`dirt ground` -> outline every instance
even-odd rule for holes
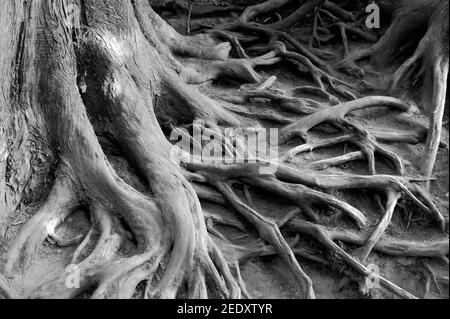
[[[449,298],[448,279],[449,273],[448,264],[441,260],[421,258],[404,258],[388,256],[373,252],[366,263],[378,265],[382,275],[396,284],[419,297],[430,298]],[[300,298],[301,292],[294,279],[279,257],[268,256],[249,260],[242,268],[242,275],[253,298]],[[358,283],[350,280],[343,272],[348,268],[336,258],[333,269],[324,267],[311,261],[300,259],[301,264],[314,283],[314,288],[318,298],[360,298]],[[406,202],[401,202],[395,212],[393,220],[385,235],[393,238],[412,239],[418,242],[445,238],[449,234],[443,234],[429,217],[411,206]],[[372,109],[353,113],[350,118],[367,127],[373,127],[380,131],[405,130],[416,129],[403,121],[402,115],[413,119],[417,125],[428,126],[428,118],[421,113],[423,106],[414,88],[403,90],[399,97],[418,106],[415,110],[406,115],[391,114],[384,109]],[[191,24],[201,23],[216,24],[237,18],[244,2],[248,5],[257,1],[219,1],[196,4]],[[431,192],[435,203],[448,219],[448,199],[449,185],[448,146],[440,149],[434,171],[435,180],[431,184]],[[75,247],[57,248],[44,245],[32,273],[26,275],[44,279],[53,275],[47,269],[59,270],[53,265],[60,264],[62,268],[67,264]],[[351,191],[332,194],[346,200],[365,214],[369,221],[365,231],[367,236],[374,229],[382,213],[379,206],[374,202],[372,194],[364,191]],[[256,70],[265,78],[275,75],[278,79],[276,88],[287,90],[304,84],[314,86],[314,82],[307,76],[293,72],[290,66],[283,63],[268,67],[260,67]],[[295,208],[293,204],[266,193],[251,189],[254,206],[260,213],[278,220],[287,212]],[[385,145],[410,163],[406,175],[411,177],[424,149],[424,142],[417,145],[401,143]],[[86,232],[90,229],[87,214],[81,212],[72,215],[58,231],[66,235]],[[352,146],[339,146],[297,156],[291,165],[302,167],[306,162],[343,154],[344,148],[348,149]],[[32,209],[28,207],[15,217],[17,225],[10,227],[0,247],[0,256],[3,261],[6,251],[23,223],[27,220]],[[133,173],[124,159],[110,155],[110,160],[123,178],[138,189],[145,192],[145,187]],[[181,33],[186,33],[187,16],[185,10],[164,10],[156,5],[163,17]],[[373,93],[377,95],[387,95],[386,91],[383,87],[389,74],[386,70],[373,70],[363,79],[377,86]],[[237,83],[222,81],[201,85],[201,90],[209,96],[218,96],[227,91],[235,90]],[[220,231],[230,240],[237,243],[257,241],[258,237],[255,232],[244,235],[231,228],[219,227]],[[319,222],[337,229],[350,227],[340,216],[322,209]],[[367,162],[361,161],[326,170],[329,172],[343,171],[358,174],[367,174]],[[298,239],[300,245],[311,249],[322,255],[327,253],[317,242],[302,236]],[[234,214],[233,209],[202,202],[203,209],[207,212],[222,214]],[[377,158],[378,172],[383,173],[392,173],[392,168],[381,158]],[[375,291],[374,298],[393,298],[394,296],[381,289]],[[206,13],[211,6],[223,8],[223,12],[210,16]],[[351,50],[370,45],[365,43],[351,42]],[[443,141],[448,144],[448,121],[443,132]],[[342,45],[335,45],[329,49],[342,51]],[[354,252],[356,248],[346,245],[345,249],[350,252]],[[430,275],[430,267],[436,275],[435,282]],[[295,234],[285,234],[289,240],[293,240]],[[342,76],[347,81],[353,81],[352,77]],[[270,107],[267,103],[253,107]],[[273,127],[274,123],[264,123],[268,126]],[[283,145],[286,150],[290,145]]]

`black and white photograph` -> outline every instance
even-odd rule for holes
[[[448,103],[449,39],[449,0],[0,0],[0,305],[9,303],[8,299],[123,299],[138,302],[149,311],[160,305],[165,314],[203,318],[240,315],[256,318],[272,317],[291,307],[297,311],[311,299],[339,300],[372,299],[449,299],[449,120]]]

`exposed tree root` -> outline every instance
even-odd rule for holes
[[[134,0],[132,4],[137,8],[136,13],[140,23],[148,25],[155,30],[160,41],[176,54],[213,60],[227,60],[231,47],[230,43],[224,42],[217,44],[209,35],[203,34],[192,36],[183,36],[167,23],[157,14],[153,10],[147,1]]]
[[[334,240],[365,247],[370,247],[379,252],[390,255],[399,256],[414,256],[444,258],[448,254],[449,248],[448,241],[445,239],[441,241],[426,243],[417,243],[408,241],[396,240],[377,240],[373,243],[374,234],[368,242],[361,236],[348,232],[343,232],[328,230],[322,226],[299,220],[295,220],[290,222],[288,220],[286,227],[291,230],[300,232],[311,235],[334,252],[353,268],[364,276],[372,276],[372,273],[368,269],[333,242]],[[244,260],[251,257],[268,255],[273,254],[272,248],[262,245],[244,248],[240,259]],[[382,286],[398,296],[405,298],[415,298],[414,296],[402,289],[383,277],[378,278]],[[328,264],[326,262],[308,252],[303,249],[292,248],[292,252],[298,256],[324,264]],[[392,209],[393,203],[388,201],[387,205],[388,209]],[[232,174],[235,178],[238,175]],[[241,249],[237,248],[238,252]],[[288,219],[292,218],[291,215]]]
[[[9,283],[4,276],[0,274],[0,296],[7,299],[11,299],[15,297],[15,293],[14,292],[10,286]]]
[[[81,98],[76,92],[75,72],[71,72],[67,83],[58,87],[51,81],[49,88],[54,94],[42,105],[53,105],[59,102],[69,110],[65,113],[55,106],[46,116],[58,119],[55,129],[57,146],[61,148],[61,156],[83,193],[77,194],[58,179],[48,201],[22,231],[10,252],[5,271],[17,278],[17,269],[13,269],[18,259],[33,258],[39,245],[46,236],[54,236],[55,229],[74,209],[82,199],[93,213],[93,219],[99,222],[102,233],[93,252],[88,257],[77,264],[80,275],[79,289],[74,289],[66,286],[66,275],[64,271],[50,282],[36,283],[36,287],[28,288],[21,292],[24,296],[43,297],[73,297],[95,284],[96,289],[92,296],[96,298],[113,297],[132,297],[138,283],[153,276],[163,258],[166,258],[165,271],[155,287],[148,292],[149,296],[156,298],[176,298],[183,283],[193,274],[189,289],[196,296],[203,282],[205,275],[210,275],[220,283],[219,274],[225,279],[225,285],[221,285],[220,294],[233,298],[240,298],[240,290],[220,252],[208,238],[199,202],[190,184],[185,181],[176,164],[170,162],[168,156],[161,162],[171,147],[160,130],[153,114],[138,97],[145,96],[146,91],[129,84],[134,81],[126,81],[129,74],[120,70],[119,65],[127,65],[131,73],[138,77],[144,75],[133,68],[125,56],[120,57],[121,50],[126,50],[125,41],[120,48],[110,46],[115,30],[102,7],[108,3],[95,1],[86,5],[97,13],[88,21],[91,25],[91,33],[85,36],[83,51],[94,60],[100,57],[110,62],[107,71],[98,65],[88,67],[97,68],[98,76],[95,80],[100,82],[104,89],[103,96],[106,114],[110,114],[113,125],[123,136],[115,136],[116,140],[124,142],[138,142],[130,149],[130,157],[151,182],[155,201],[146,198],[135,191],[117,177],[108,164],[86,115]],[[75,64],[74,54],[65,54],[73,49],[69,40],[60,45],[54,45],[41,58],[47,60],[39,66],[56,79],[60,78],[65,69],[56,66],[67,66],[73,71]],[[117,253],[122,239],[114,234],[115,227],[108,219],[108,211],[125,220],[136,240],[139,253],[130,257],[119,257]],[[66,30],[60,15],[55,15],[45,6],[40,13],[43,17],[40,21],[51,20]],[[127,118],[133,118],[140,113],[141,119],[130,125],[112,114],[118,110]],[[89,83],[84,99],[88,101],[90,95],[97,90],[96,83],[91,79],[86,79]],[[122,16],[124,25],[131,28],[138,23],[133,16]],[[87,243],[83,240],[73,256],[73,260],[78,260]],[[148,151],[141,152],[146,147],[153,149],[152,144],[161,146],[159,154]],[[124,3],[121,13],[133,12],[131,5]],[[129,102],[136,97],[137,108],[132,112]],[[47,32],[51,37],[55,29],[38,28],[39,32]],[[170,231],[162,232],[163,224],[170,224]],[[146,76],[158,74],[156,69],[147,71]],[[152,165],[161,165],[162,170],[151,168]],[[152,52],[151,46],[146,45],[147,51]],[[92,162],[86,162],[84,158],[92,158]],[[144,59],[142,53],[136,59]],[[142,127],[143,119],[148,126]],[[71,139],[72,134],[80,139]],[[171,178],[163,177],[167,173]]]
[[[314,204],[324,204],[330,207],[333,207],[341,211],[345,214],[352,220],[353,220],[358,227],[363,228],[366,223],[366,219],[362,212],[361,212],[350,205],[330,195],[310,189],[301,185],[294,185],[286,183],[283,183],[276,179],[267,179],[256,178],[252,179],[245,179],[244,182],[271,192],[290,200],[294,203],[298,204],[307,218],[313,221],[318,221],[318,219],[314,212],[313,207]]]
[[[433,94],[433,110],[430,119],[430,129],[428,134],[425,152],[421,165],[421,173],[425,176],[431,176],[436,158],[441,139],[442,122],[445,106],[447,80],[448,76],[449,62],[448,58],[439,59],[433,66],[433,81],[434,85]]]
[[[308,143],[294,148],[286,153],[281,160],[289,160],[298,154],[307,151],[311,151],[315,149],[332,146],[343,143],[351,143],[360,148],[362,153],[355,153],[341,157],[326,160],[312,165],[317,166],[324,166],[335,165],[357,159],[361,159],[363,153],[369,164],[369,170],[371,174],[376,174],[375,163],[375,152],[380,154],[392,161],[398,174],[403,175],[404,171],[403,160],[398,156],[381,145],[377,140],[390,141],[408,141],[416,142],[417,138],[415,134],[400,133],[391,133],[373,134],[360,126],[343,118],[349,113],[356,110],[365,108],[381,106],[382,105],[395,108],[402,111],[407,111],[410,107],[399,100],[387,97],[374,97],[365,98],[335,106],[331,108],[321,110],[311,115],[285,127],[280,132],[280,141],[286,141],[298,136]],[[349,127],[355,134],[345,135],[318,142],[309,142],[308,131],[325,122]]]
[[[389,222],[401,192],[406,192],[411,199],[428,212],[432,210],[420,203],[416,197],[398,181],[390,177],[378,176],[369,177],[345,176],[337,177],[312,175],[310,179],[307,174],[298,172],[283,166],[279,166],[276,176],[289,182],[302,183],[312,186],[323,188],[366,188],[385,189],[387,197],[386,212],[384,217],[371,237],[367,240],[349,233],[325,233],[324,229],[314,224],[307,223],[306,230],[299,226],[296,230],[301,229],[305,232],[314,236],[344,259],[348,263],[364,276],[369,276],[370,272],[358,261],[332,242],[332,238],[362,246],[362,260],[366,259],[372,249],[385,253],[400,256],[412,255],[417,256],[445,257],[448,253],[448,242],[444,241],[424,245],[416,243],[398,241],[387,242],[380,239]],[[329,206],[333,206],[349,214],[361,228],[365,223],[365,218],[360,212],[347,204],[343,206],[327,195],[304,188],[299,185],[283,184],[273,177],[257,177],[261,171],[259,166],[237,165],[231,166],[188,164],[189,169],[200,173],[206,176],[215,176],[211,181],[221,192],[232,192],[230,187],[223,189],[224,185],[213,181],[219,176],[234,179],[239,178],[242,182],[265,189],[284,197],[288,198],[299,205],[307,218],[317,220],[307,205],[309,196],[313,196],[308,201],[325,203]],[[413,296],[384,278],[380,278],[380,282],[385,288],[402,297],[413,298]],[[231,199],[227,193],[224,197],[235,202],[238,210],[243,210],[246,215],[249,210],[255,214],[258,214],[242,203],[234,194]],[[318,228],[320,235],[315,234]],[[264,233],[260,235],[266,239]],[[294,193],[290,193],[294,190],[299,190]],[[256,228],[260,227],[257,222]]]
[[[338,105],[328,109],[323,110],[298,121],[297,122],[282,129],[280,133],[280,137],[281,141],[286,141],[294,136],[298,136],[302,138],[306,141],[308,138],[307,134],[309,130],[324,122],[333,122],[341,123],[347,121],[343,118],[349,113],[361,109],[373,107],[385,106],[393,108],[404,112],[409,110],[409,106],[403,102],[397,99],[388,97],[368,97]]]
[[[221,182],[213,182],[213,183],[236,210],[249,221],[253,224],[258,231],[261,237],[273,246],[287,264],[294,274],[301,287],[303,288],[305,296],[308,298],[315,298],[312,281],[302,269],[280,232],[278,226],[272,221],[264,217],[242,202],[234,193],[228,184]]]
[[[364,276],[373,277],[379,280],[381,286],[385,288],[396,295],[403,298],[410,299],[416,299],[416,297],[403,289],[394,284],[388,280],[382,277],[378,274],[374,273],[369,270],[362,264],[346,252],[338,245],[334,242],[332,238],[323,229],[316,225],[307,222],[293,221],[289,225],[293,230],[307,234],[312,236],[318,240],[322,244],[335,253],[340,257],[350,266],[359,272]]]
[[[334,91],[343,96],[350,99],[356,99],[356,96],[348,90],[336,85],[338,84],[342,84],[349,87],[350,85],[328,74],[312,64],[309,59],[302,55],[298,53],[292,52],[287,51],[284,44],[280,42],[275,42],[274,46],[281,56],[293,62],[294,64],[301,63],[302,66],[306,67],[311,74],[314,80],[320,89],[324,90],[325,86],[322,79],[324,79],[331,87]]]
[[[328,1],[318,0],[305,2],[299,9],[284,19],[270,24],[260,24],[249,21],[257,16],[265,13],[282,6],[290,1],[269,1],[253,6],[247,8],[243,13],[238,21],[213,30],[209,33],[223,38],[227,38],[234,46],[239,57],[248,57],[238,40],[236,36],[232,36],[223,30],[227,30],[255,34],[267,40],[277,51],[280,57],[297,65],[301,71],[306,68],[313,78],[316,83],[322,90],[326,89],[323,81],[329,83],[333,91],[349,99],[356,99],[355,95],[349,90],[336,84],[341,84],[347,87],[351,87],[350,85],[336,78],[332,74],[328,64],[320,58],[326,58],[328,54],[323,51],[313,48],[310,44],[309,48],[304,46],[288,33],[300,21],[311,12],[316,12],[314,39],[319,39],[317,32],[317,24],[321,7],[327,8],[347,20],[353,17],[343,9]],[[288,51],[284,45],[289,45],[293,47],[295,51]],[[243,35],[244,38],[249,36]]]
[[[239,80],[243,82],[257,82],[261,81],[261,78],[253,68],[256,66],[267,65],[271,65],[277,63],[280,59],[275,56],[274,52],[270,52],[262,56],[254,58],[240,59],[229,59],[225,61],[219,61],[207,62],[203,65],[195,64],[188,64],[198,71],[203,76],[198,80],[204,82],[214,79],[217,79],[223,77],[227,77]]]
[[[290,162],[296,156],[302,153],[313,151],[317,149],[333,146],[344,143],[351,143],[365,150],[348,153],[344,155],[332,158],[322,160],[308,164],[312,168],[325,169],[325,168],[342,164],[357,160],[367,159],[369,162],[369,169],[372,174],[376,174],[375,165],[375,160],[374,153],[378,152],[383,155],[392,160],[398,173],[401,175],[403,174],[403,160],[396,155],[379,144],[379,142],[403,142],[415,144],[420,141],[420,134],[416,134],[407,132],[370,132],[358,126],[358,133],[363,133],[354,135],[350,134],[340,136],[322,141],[314,142],[308,142],[293,148],[287,152],[281,157],[281,161],[285,161]]]
[[[386,32],[375,45],[367,49],[351,54],[341,62],[341,65],[350,65],[355,61],[370,57],[379,65],[385,65],[396,57],[400,46],[409,46],[414,45],[415,37],[422,35],[421,29],[427,30],[419,41],[414,53],[394,72],[389,88],[394,91],[403,81],[414,73],[413,82],[417,82],[420,78],[424,78],[423,82],[424,96],[424,112],[430,115],[430,122],[427,142],[420,168],[420,172],[427,177],[431,176],[439,146],[441,137],[442,121],[445,105],[447,86],[449,56],[448,39],[448,1],[429,0],[424,2],[417,1],[407,2],[400,2],[394,20]],[[410,33],[415,35],[409,42],[405,43],[410,37]],[[419,66],[419,71],[413,72]],[[431,107],[427,106],[430,102]]]
[[[360,253],[360,258],[362,262],[366,262],[365,261],[376,244],[380,239],[383,236],[384,232],[391,222],[392,217],[399,198],[402,196],[398,193],[393,191],[388,191],[386,195],[387,197],[385,212],[377,227],[365,244]]]
[[[266,1],[256,5],[247,7],[241,15],[240,17],[240,21],[243,22],[247,22],[251,20],[261,14],[277,9],[282,6],[288,3],[291,0],[272,0],[270,1]]]
[[[349,42],[348,40],[347,33],[350,33],[356,35],[365,40],[369,42],[376,42],[377,38],[377,37],[370,33],[362,31],[362,30],[355,27],[349,24],[342,22],[338,22],[330,26],[337,27],[340,33],[342,40],[344,48],[344,58],[349,56],[350,54]]]
[[[244,104],[252,99],[258,98],[261,99],[267,99],[277,104],[282,110],[302,115],[307,114],[311,114],[315,113],[318,109],[323,108],[321,104],[309,99],[292,97],[286,95],[275,91],[263,90],[242,90],[231,96],[221,96],[221,99],[234,103]]]
[[[407,240],[388,238],[390,239],[379,239],[373,247],[374,252],[375,251],[386,255],[404,257],[423,257],[441,259],[445,259],[449,252],[449,246],[447,238],[440,240],[425,242],[418,242]],[[364,246],[367,240],[360,234],[348,231],[342,231],[328,228],[320,225],[314,224],[317,227],[324,231],[334,241],[338,241],[357,246]],[[240,258],[244,260],[249,258],[255,254],[259,254],[260,251],[272,251],[273,247],[262,245],[257,245],[258,249],[249,247],[245,248],[242,253],[244,257]],[[286,226],[289,230],[292,224],[298,222],[306,223],[306,221],[292,220],[294,216],[287,214],[287,219],[284,224],[278,227]],[[309,256],[308,259],[320,262],[320,258],[314,257],[309,254],[304,253],[304,256]],[[299,251],[294,245],[291,245],[293,252],[297,251],[306,252],[301,247]],[[258,253],[250,253],[256,250]],[[221,193],[216,195],[220,197]],[[223,201],[224,205],[227,202]]]
[[[0,293],[6,297],[72,298],[92,290],[90,298],[133,298],[139,283],[146,283],[143,298],[210,297],[238,298],[250,296],[240,272],[240,264],[249,258],[277,253],[292,272],[305,298],[315,298],[313,282],[295,257],[305,258],[329,266],[330,262],[292,241],[287,241],[279,228],[312,236],[364,277],[376,276],[384,288],[403,298],[415,297],[382,276],[373,273],[363,264],[372,251],[398,256],[447,258],[448,240],[424,243],[382,238],[399,201],[403,196],[437,221],[444,230],[447,222],[425,189],[412,184],[427,182],[388,175],[375,175],[375,152],[392,161],[399,176],[404,174],[404,161],[379,143],[386,142],[419,143],[420,133],[370,131],[345,118],[351,112],[366,108],[384,106],[406,113],[410,106],[395,98],[375,96],[357,99],[350,84],[339,79],[324,60],[330,54],[313,46],[328,36],[321,13],[336,21],[348,52],[345,38],[347,30],[370,41],[370,37],[347,23],[355,20],[354,14],[329,1],[321,0],[307,1],[289,16],[269,24],[251,23],[256,17],[287,4],[287,0],[272,0],[247,8],[238,22],[208,33],[185,36],[178,33],[153,11],[147,0],[84,0],[81,7],[83,28],[67,23],[67,3],[46,0],[41,4],[23,1],[17,8],[7,7],[23,24],[25,34],[20,45],[25,77],[20,79],[17,105],[33,102],[29,113],[38,119],[32,125],[55,153],[58,168],[50,192],[43,203],[23,227],[9,250],[4,270],[5,276],[0,275]],[[221,126],[241,127],[256,118],[287,124],[279,131],[282,143],[299,136],[307,143],[287,152],[281,159],[256,159],[256,163],[226,164],[204,161],[170,143],[162,129],[168,129],[193,143],[193,150],[201,150],[203,145],[185,130],[178,128],[184,126],[218,138],[224,154],[245,157],[246,147],[239,137],[225,135]],[[367,218],[363,212],[327,191],[367,189],[386,194],[385,214],[368,239],[358,234],[331,230],[317,224],[321,217],[316,210],[317,205],[338,210],[359,229],[367,227]],[[299,170],[283,164],[299,153],[350,142],[362,150],[313,163],[308,168],[322,167],[365,158],[369,163],[370,176],[350,175],[325,175],[306,169]],[[45,240],[62,248],[74,246],[70,261],[80,275],[76,287],[68,287],[66,269],[60,269],[44,277],[26,281],[24,275],[38,258]],[[282,58],[311,75],[317,87],[301,86],[288,94],[274,87],[276,78],[264,80],[253,68],[278,63]],[[199,199],[232,207],[258,231],[261,241],[245,248],[231,244],[216,226],[223,225],[247,233],[247,226],[239,220],[203,210]],[[434,63],[435,114],[426,149],[435,154],[439,138],[445,99],[448,55]],[[299,207],[276,222],[252,208],[253,199],[247,187],[255,187],[288,200]],[[187,83],[199,83],[226,76],[251,85],[219,98],[235,104],[220,103]],[[107,136],[111,148],[132,165],[146,190],[138,191],[119,176],[102,149],[99,136]],[[69,238],[59,235],[58,228],[79,207],[90,215],[90,231]],[[290,31],[312,11],[315,15],[310,49],[292,36]],[[308,132],[324,123],[337,127],[344,135],[317,142],[311,141]],[[296,119],[273,111],[252,112],[240,105],[256,99],[270,101],[282,111],[296,114]],[[249,57],[244,45],[248,32],[269,42],[257,57]],[[361,247],[359,261],[333,241],[341,241]],[[419,58],[420,52],[398,70],[397,79]],[[248,204],[239,197],[233,188],[236,183],[242,184]],[[14,58],[0,53],[1,62],[15,66]],[[306,98],[301,94],[318,96],[334,106]],[[427,176],[431,171],[433,157],[423,165]],[[328,89],[351,102],[342,103]],[[192,58],[180,63],[173,55]],[[272,165],[277,167],[272,174],[263,169]],[[232,46],[238,58],[229,59]],[[301,213],[308,221],[296,218]]]
[[[55,230],[75,209],[80,203],[75,194],[70,181],[65,180],[61,177],[58,177],[46,203],[44,205],[23,228],[20,234],[16,239],[13,246],[8,252],[8,258],[4,269],[7,274],[11,273],[13,269],[17,267],[16,263],[20,262],[23,267],[27,267],[33,262],[32,258],[35,257],[38,246],[48,237],[55,237]]]
[[[303,87],[298,87],[294,89],[294,93],[300,94],[303,93],[311,94],[320,97],[326,98],[330,104],[334,105],[341,104],[338,98],[330,94],[324,90],[323,89],[310,86],[301,86]]]

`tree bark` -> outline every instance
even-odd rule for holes
[[[329,1],[308,1],[290,16],[269,25],[252,24],[249,20],[287,2],[274,0],[249,8],[237,22],[222,30],[190,36],[183,36],[155,13],[147,0],[6,0],[0,2],[0,160],[0,234],[7,234],[16,213],[27,212],[27,218],[9,247],[0,277],[0,293],[9,298],[71,298],[90,291],[91,298],[132,298],[139,283],[146,283],[144,298],[166,298],[249,297],[239,269],[243,250],[222,237],[205,219],[246,230],[240,221],[204,214],[199,199],[233,207],[282,258],[295,278],[305,298],[315,298],[313,282],[295,257],[295,252],[279,229],[293,217],[278,223],[262,215],[241,200],[232,186],[237,183],[264,189],[287,199],[300,207],[305,218],[318,222],[314,206],[320,204],[343,211],[359,229],[367,226],[364,213],[326,192],[331,189],[371,189],[387,193],[386,216],[364,248],[364,260],[374,248],[389,252],[390,242],[378,243],[392,216],[397,202],[402,195],[431,216],[445,229],[446,220],[423,189],[411,188],[409,179],[392,175],[376,175],[375,151],[391,160],[398,174],[404,174],[402,158],[380,145],[380,141],[416,141],[419,137],[409,133],[383,134],[369,131],[345,117],[353,111],[365,108],[387,106],[399,112],[407,112],[410,106],[398,99],[380,96],[357,99],[350,84],[337,78],[322,57],[327,55],[316,48],[305,48],[286,32],[321,5],[344,19],[352,19],[353,15]],[[275,160],[256,159],[256,163],[221,165],[189,162],[190,156],[168,141],[164,130],[191,123],[201,126],[201,131],[224,138],[223,146],[236,152],[243,141],[223,133],[222,127],[258,126],[251,113],[202,93],[193,85],[223,77],[230,77],[249,84],[227,98],[239,105],[255,98],[265,98],[285,110],[302,115],[300,119],[260,113],[260,117],[282,121],[287,125],[281,129],[281,143],[300,135],[311,149],[349,142],[361,148],[361,152],[347,160],[367,158],[371,176],[317,174],[285,165],[284,161],[306,150],[304,144]],[[274,79],[263,80],[253,67],[278,63],[282,59],[308,71],[318,87],[304,87],[296,89],[324,97],[335,106],[328,108],[311,99],[294,97],[271,88]],[[25,275],[34,266],[44,242],[61,247],[77,246],[70,258],[80,275],[78,287],[68,287],[65,270],[53,270],[44,278],[30,278]],[[440,84],[435,86],[435,104],[439,106],[431,120],[433,130],[427,147],[433,154],[436,150],[435,134],[439,137],[446,87],[441,83],[448,75],[448,42],[446,58],[440,59],[433,74]],[[367,268],[335,244],[330,236],[320,226],[298,222],[291,225],[292,230],[310,235],[336,253],[360,274],[367,276]],[[261,33],[271,40],[260,56],[249,58],[236,34],[227,32],[236,28]],[[57,230],[76,210],[82,210],[90,216],[89,232],[61,239]],[[127,161],[145,186],[145,191],[138,191],[113,165],[105,151],[111,147]],[[407,241],[404,255],[442,257],[448,247],[441,243],[425,245]],[[347,135],[318,143],[309,142],[308,132],[324,122],[330,123]],[[383,287],[404,298],[415,297],[382,277]],[[264,165],[277,164],[277,173],[264,175]],[[267,248],[251,247],[247,255],[263,255]],[[328,91],[324,81],[338,95],[351,101],[343,103]],[[424,164],[427,176],[434,162],[434,158]],[[343,160],[335,157],[327,161],[328,166]],[[229,58],[232,46],[240,58]],[[133,246],[132,253],[123,253],[126,244]],[[179,57],[192,58],[189,64]]]

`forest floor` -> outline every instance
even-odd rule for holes
[[[382,275],[401,287],[419,297],[434,298],[449,298],[448,283],[449,270],[447,264],[440,260],[423,258],[397,257],[372,252],[366,263],[377,265]],[[255,298],[299,298],[301,292],[294,278],[278,256],[268,256],[251,259],[242,266],[242,276],[251,295]],[[303,268],[313,281],[317,298],[359,298],[358,284],[349,280],[343,273],[347,266],[337,260],[332,270],[311,261],[300,259]],[[433,221],[415,208],[400,205],[395,211],[393,219],[384,236],[420,241],[441,239],[448,235],[441,232]],[[379,131],[408,130],[414,129],[410,124],[382,108],[371,108],[367,110],[354,112],[350,115],[351,119],[367,128],[375,128]],[[448,220],[449,162],[448,146],[440,149],[434,171],[435,180],[431,184],[430,192],[436,205]],[[292,67],[282,62],[272,66],[256,68],[262,78],[277,77],[276,89],[289,90],[302,85],[315,85],[309,76],[292,71]],[[347,191],[332,194],[344,199],[367,216],[369,226],[364,231],[369,235],[381,217],[382,212],[374,201],[371,193],[362,191]],[[48,269],[58,270],[55,264],[65,265],[76,247],[57,248],[44,245],[33,272],[26,276],[41,277],[52,276]],[[264,192],[251,189],[253,204],[257,211],[269,217],[280,219],[288,211],[295,209],[295,205]],[[343,145],[304,154],[295,158],[291,165],[303,166],[309,162],[341,155],[351,149],[350,145]],[[416,145],[401,143],[387,144],[388,148],[416,167],[425,147],[424,141]],[[370,95],[389,95],[384,87],[391,70],[373,70],[366,72],[364,80],[371,83],[375,86]],[[402,100],[414,102],[418,107],[407,115],[419,125],[428,126],[428,118],[422,114],[420,99],[412,87],[398,95]],[[75,234],[89,231],[89,221],[84,212],[69,217],[59,231],[66,234],[71,232]],[[110,155],[109,159],[124,179],[139,190],[145,191],[145,187],[133,173],[124,159]],[[217,97],[228,91],[232,92],[242,84],[231,81],[221,81],[199,85],[200,90],[209,96]],[[199,22],[215,25],[238,18],[240,7],[235,10],[227,11],[217,16],[194,15],[191,22],[193,26]],[[232,242],[240,243],[256,241],[259,237],[255,231],[244,235],[232,228],[216,226]],[[341,171],[363,175],[368,174],[366,161],[359,161],[324,170],[330,173]],[[181,33],[185,34],[187,17],[184,13],[162,12],[162,16]],[[341,229],[348,226],[342,223],[340,218],[324,210],[320,214],[320,224],[325,224],[332,228]],[[20,225],[10,227],[0,250],[0,258],[4,258],[7,249],[16,235]],[[221,214],[234,214],[233,209],[202,202],[203,211]],[[316,243],[300,236],[299,243],[318,252],[324,251]],[[377,158],[377,172],[382,173],[392,173],[392,169],[381,158]],[[392,299],[393,295],[383,290],[378,292],[375,297]],[[19,223],[28,219],[26,210],[14,218]],[[270,108],[270,104],[253,102],[250,108]],[[352,41],[351,50],[371,45]],[[448,121],[443,130],[443,141],[448,144]],[[342,52],[343,48],[341,44],[334,44],[328,48]],[[414,178],[414,170],[410,167],[406,167],[406,175]],[[341,78],[349,82],[355,82],[351,76],[342,75]],[[436,283],[430,279],[430,268],[435,272]],[[196,8],[196,12],[206,11],[208,7]],[[355,247],[345,246],[347,251],[352,252]],[[369,71],[371,66],[358,64]],[[279,154],[290,147],[285,144]],[[273,123],[266,122],[265,126],[274,127]],[[227,8],[227,1],[223,1],[223,8]],[[399,66],[392,65],[392,70]],[[446,111],[445,119],[449,118]]]
[[[242,274],[251,295],[257,298],[298,298],[300,291],[294,279],[278,256],[252,259],[242,267]],[[403,288],[417,296],[424,297],[429,273],[427,268],[432,267],[438,277],[448,278],[449,266],[440,261],[387,256],[373,252],[366,263],[378,265],[382,274]],[[385,235],[396,238],[411,239],[418,241],[440,239],[443,235],[432,221],[414,208],[405,207],[404,209],[397,209],[392,222]],[[305,270],[311,277],[318,298],[358,298],[358,286],[354,283],[349,283],[345,275],[340,274],[342,265],[337,265],[336,270],[325,269],[310,261],[300,260]],[[414,130],[412,126],[380,108],[359,111],[352,114],[352,119],[368,128],[375,128],[379,131]],[[431,193],[435,202],[448,219],[449,165],[448,148],[442,148],[438,155],[434,172],[435,181],[431,184]],[[258,72],[264,79],[275,75],[278,80],[275,88],[289,91],[296,87],[304,85],[315,86],[311,78],[292,71],[292,67],[288,64],[280,63],[274,66],[256,68]],[[295,209],[295,205],[278,199],[270,194],[252,190],[253,202],[258,211],[276,220],[281,218],[288,211]],[[336,195],[341,196],[352,205],[366,214],[370,219],[367,237],[380,219],[382,211],[373,202],[372,196],[363,192],[350,191]],[[389,95],[384,85],[389,82],[389,75],[399,67],[393,64],[390,70],[374,70],[370,65],[358,64],[367,71],[363,80],[375,85],[371,95]],[[425,145],[424,141],[417,145],[402,143],[388,144],[388,148],[413,165],[419,163]],[[345,154],[345,148],[351,147],[345,145],[316,151],[296,157],[292,164],[300,167],[309,162]],[[421,99],[413,88],[407,88],[397,96],[406,101],[411,101],[419,107],[410,115],[418,125],[428,126],[428,118],[421,113]],[[231,10],[220,16],[206,17],[192,15],[191,25],[198,23],[217,25],[239,18],[239,6],[236,11]],[[241,84],[226,81],[222,83],[209,83],[201,86],[202,91],[210,96],[220,96],[227,90],[231,92]],[[187,15],[170,12],[161,12],[164,18],[181,33],[186,34]],[[361,161],[342,165],[337,169],[350,173],[367,175],[367,162]],[[427,298],[448,298],[448,286],[441,282],[437,289],[432,282]],[[225,208],[203,202],[205,211],[217,211],[221,214],[234,214]],[[383,163],[382,159],[377,161],[377,172],[382,173],[393,173],[388,164]],[[339,218],[329,218],[322,216],[324,222],[333,228],[340,228]],[[356,50],[371,45],[367,43],[351,42],[351,50]],[[229,238],[236,236],[232,228],[222,227],[221,231]],[[343,51],[343,44],[333,44],[328,49]],[[197,12],[207,12],[210,5],[198,5]],[[249,107],[262,108],[271,108],[266,102],[259,105],[255,103]],[[448,142],[448,122],[443,131],[443,140]],[[342,74],[341,79],[353,83],[354,78]],[[281,154],[294,145],[283,145],[279,152]],[[226,1],[221,1],[221,8],[230,8]],[[328,168],[324,172],[334,173],[337,168]],[[413,170],[407,168],[407,175],[412,177]],[[242,239],[251,242],[251,238]],[[273,123],[265,123],[273,127]],[[311,245],[306,240],[305,245]]]

